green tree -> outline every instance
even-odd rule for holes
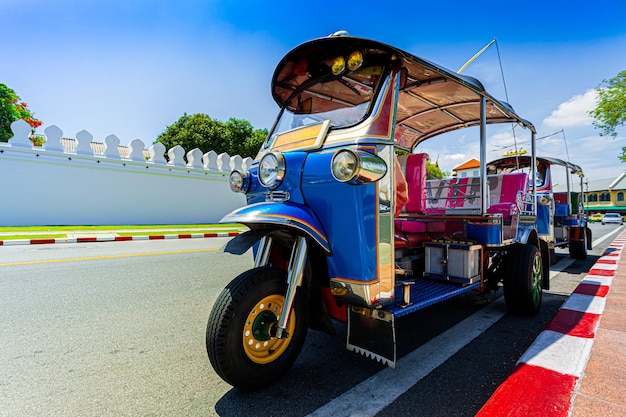
[[[157,138],[155,142],[161,142],[168,149],[180,144],[187,151],[197,148],[205,152],[212,150],[219,154],[225,152],[231,155],[239,155],[243,157],[254,157],[258,151],[267,134],[267,130],[255,130],[248,121],[232,118],[225,123],[212,119],[207,115],[200,113],[189,115],[185,114],[171,125]]]
[[[609,80],[604,80],[596,90],[598,94],[598,101],[595,108],[589,112],[590,116],[594,119],[593,124],[595,128],[600,129],[600,136],[610,136],[614,138],[617,136],[617,128],[626,124],[626,71],[622,71],[617,75]],[[620,158],[622,162],[626,162],[626,147],[623,147]]]
[[[17,120],[24,119],[31,127],[32,131],[31,140],[36,140],[41,141],[41,137],[35,137],[34,133],[36,128],[41,126],[42,122],[35,118],[33,114],[28,108],[26,102],[20,101],[20,97],[10,88],[4,84],[0,83],[0,142],[6,142],[13,137],[13,133],[11,129],[11,123]]]
[[[250,122],[241,119],[231,118],[225,123],[225,132],[227,140],[230,142],[230,146],[231,152],[227,152],[231,155],[239,155],[243,157],[254,157],[265,139],[268,133],[267,129],[254,129]]]
[[[431,163],[429,159],[426,162],[426,171],[427,179],[439,179],[449,177],[450,173],[446,171],[441,171],[437,160],[435,163]],[[401,149],[395,149],[396,156],[407,155],[409,154],[409,152]]]
[[[438,166],[438,162],[432,163],[429,161],[426,162],[427,179],[439,179],[447,177],[451,176],[449,172],[447,172],[441,171],[440,167]]]

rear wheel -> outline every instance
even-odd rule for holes
[[[586,243],[587,235],[585,229],[574,230],[583,240],[570,241],[568,246],[569,248],[569,254],[571,258],[578,259],[587,259],[587,241]]]
[[[276,338],[277,324],[284,305],[286,288],[286,272],[277,269],[264,267],[247,271],[235,278],[221,293],[215,303],[208,321],[206,337],[207,353],[214,369],[227,383],[244,390],[248,390],[261,388],[275,381],[288,371],[301,351],[308,330],[306,309],[299,290],[296,294],[286,331],[281,339]]]
[[[571,258],[578,259],[586,259],[587,255],[587,244],[583,241],[574,241],[569,243],[569,253]]]
[[[524,315],[532,315],[538,312],[541,304],[542,296],[542,275],[543,271],[541,254],[538,248],[532,245],[523,245],[513,245],[508,252],[506,275],[504,278],[504,295],[507,306],[512,313]]]

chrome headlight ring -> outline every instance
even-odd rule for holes
[[[337,181],[352,184],[360,184],[378,181],[381,178],[387,173],[387,165],[381,158],[376,155],[360,150],[343,149],[336,152],[331,161],[331,171],[333,176]]]
[[[344,182],[348,182],[358,175],[359,165],[359,160],[357,155],[353,151],[345,149],[338,152],[334,155],[331,164],[331,171],[333,176],[337,181]]]
[[[229,180],[230,187],[233,192],[240,193],[247,193],[250,187],[250,177],[249,173],[243,171],[237,170],[233,170],[230,175]]]
[[[258,177],[261,184],[265,187],[271,189],[277,188],[282,182],[284,180],[286,167],[284,156],[279,152],[268,152],[260,161],[258,167]]]

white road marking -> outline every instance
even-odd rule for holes
[[[598,244],[621,231],[623,228],[623,226],[619,226],[621,227],[616,228],[612,231],[602,236],[594,241],[592,241],[592,247],[594,247],[595,248]]]

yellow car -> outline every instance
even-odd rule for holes
[[[598,222],[602,221],[603,215],[602,213],[594,213],[588,217],[588,221],[591,222]]]

